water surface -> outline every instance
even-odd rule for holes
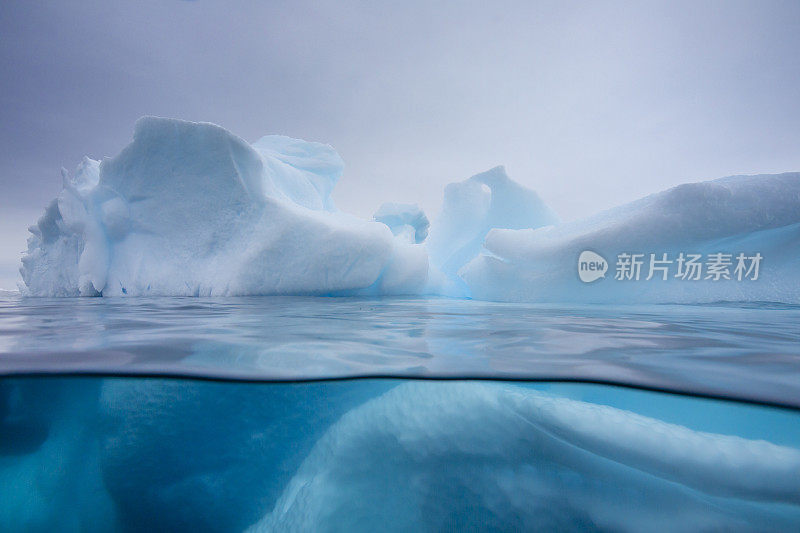
[[[298,380],[358,377],[466,378],[594,381],[800,407],[800,307],[782,304],[654,305],[622,306],[513,304],[443,299],[384,299],[273,297],[211,299],[195,298],[120,298],[46,299],[13,297],[0,299],[0,374],[85,373],[139,375],[190,376],[220,379],[269,380]]]

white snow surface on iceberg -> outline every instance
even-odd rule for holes
[[[411,264],[395,264],[409,255],[404,243],[395,239],[386,225],[360,219],[334,210],[330,194],[342,171],[342,160],[330,146],[270,135],[251,145],[216,125],[147,117],[137,121],[133,142],[117,156],[101,163],[86,158],[72,179],[65,176],[63,190],[34,228],[21,271],[27,294],[53,296],[96,295],[178,295],[315,294],[365,290],[380,291],[419,291],[427,279],[427,264],[413,255]],[[392,279],[380,279],[387,270]]]
[[[536,193],[512,181],[501,166],[446,187],[441,213],[430,227],[426,215],[414,204],[384,204],[369,221],[336,211],[330,196],[344,166],[331,146],[273,135],[250,144],[216,125],[149,117],[137,121],[133,142],[116,157],[99,162],[85,157],[72,178],[63,170],[64,188],[32,230],[21,268],[24,296],[54,296],[315,294],[348,295],[421,294],[537,302],[666,302],[755,301],[800,302],[800,285],[795,281],[800,265],[800,173],[732,177],[678,186],[577,222],[561,223]],[[759,253],[764,257],[758,281],[613,280],[613,263],[619,253],[676,254],[681,253]],[[602,255],[610,266],[607,277],[585,285],[577,276],[577,259],[585,249]]]
[[[570,530],[630,531],[731,530],[739,531],[792,530],[800,516],[800,452],[795,449],[740,437],[701,432],[615,408],[562,398],[515,386],[493,384],[408,382],[348,412],[318,441],[273,508],[251,531],[416,530],[467,530],[484,529],[537,531]]]
[[[734,176],[705,182],[684,184],[579,221],[531,230],[491,230],[483,244],[488,252],[475,258],[459,272],[471,289],[473,297],[490,300],[608,302],[658,302],[768,301],[800,303],[800,283],[796,280],[800,267],[800,172],[774,175]],[[615,261],[619,253],[640,253],[673,260],[681,253],[699,253],[705,258],[714,253],[762,255],[758,280],[706,279],[706,270],[698,281],[675,279],[676,265],[667,279],[644,279],[650,274],[644,266],[640,280],[614,280]],[[607,278],[589,284],[582,283],[577,275],[578,257],[586,249],[600,254],[611,264]]]

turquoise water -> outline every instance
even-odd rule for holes
[[[694,306],[545,306],[452,300],[307,298],[177,299],[36,299],[0,298],[0,529],[13,531],[170,530],[214,531],[535,530],[674,530],[795,531],[800,525],[800,307],[773,304]]]

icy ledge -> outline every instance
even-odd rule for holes
[[[33,227],[22,263],[23,294],[30,296],[61,296],[182,295],[209,296],[279,294],[358,295],[424,294],[525,301],[610,301],[689,302],[727,300],[800,302],[800,286],[795,275],[800,269],[800,174],[742,176],[680,186],[575,223],[561,224],[536,193],[510,180],[501,166],[446,188],[441,215],[431,224],[416,205],[384,204],[370,221],[337,211],[330,195],[342,172],[344,162],[330,146],[279,136],[267,136],[252,144],[213,124],[146,117],[136,123],[133,142],[115,157],[99,162],[86,157],[72,177],[63,170],[64,188]],[[619,253],[666,254],[674,260],[680,252],[705,255],[717,252],[763,256],[758,279],[707,280],[657,279],[647,280],[647,264],[639,280],[614,280],[614,264]],[[605,277],[585,283],[578,277],[578,256],[587,249],[603,256],[608,270]]]

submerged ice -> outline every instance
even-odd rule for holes
[[[315,294],[346,295],[428,294],[496,300],[618,302],[693,302],[727,300],[800,302],[796,273],[800,268],[800,173],[736,177],[683,185],[576,222],[562,223],[535,192],[512,181],[501,166],[445,188],[442,210],[432,224],[417,205],[384,203],[369,221],[337,211],[330,196],[343,170],[343,161],[330,146],[274,135],[251,144],[213,124],[146,117],[137,122],[133,142],[117,156],[101,162],[85,158],[72,176],[63,171],[64,188],[34,226],[21,267],[24,295],[55,296]],[[764,261],[760,278],[745,283],[701,279],[686,282],[675,279],[623,282],[613,280],[614,259],[624,253],[666,254],[674,258],[680,253],[760,253]],[[576,271],[578,256],[587,249],[608,261],[609,275],[590,284],[581,283]]]
[[[117,524],[121,530],[290,531],[523,530],[566,531],[796,531],[800,518],[800,458],[796,414],[730,404],[709,406],[706,399],[661,398],[660,416],[647,416],[613,406],[613,392],[598,404],[519,385],[466,382],[398,382],[373,380],[297,384],[219,383],[179,380],[62,377],[0,380],[0,522],[9,530],[93,531]],[[708,422],[713,413],[730,415],[729,435],[658,419],[679,415],[691,420],[694,409]],[[782,435],[783,442],[769,442],[769,432],[740,437],[736,432],[753,424]]]
[[[406,383],[347,413],[320,438],[269,513],[250,531],[419,530],[629,531],[724,530],[792,529],[800,518],[800,450],[731,436],[699,432],[619,409],[562,398],[514,386],[472,383]]]

